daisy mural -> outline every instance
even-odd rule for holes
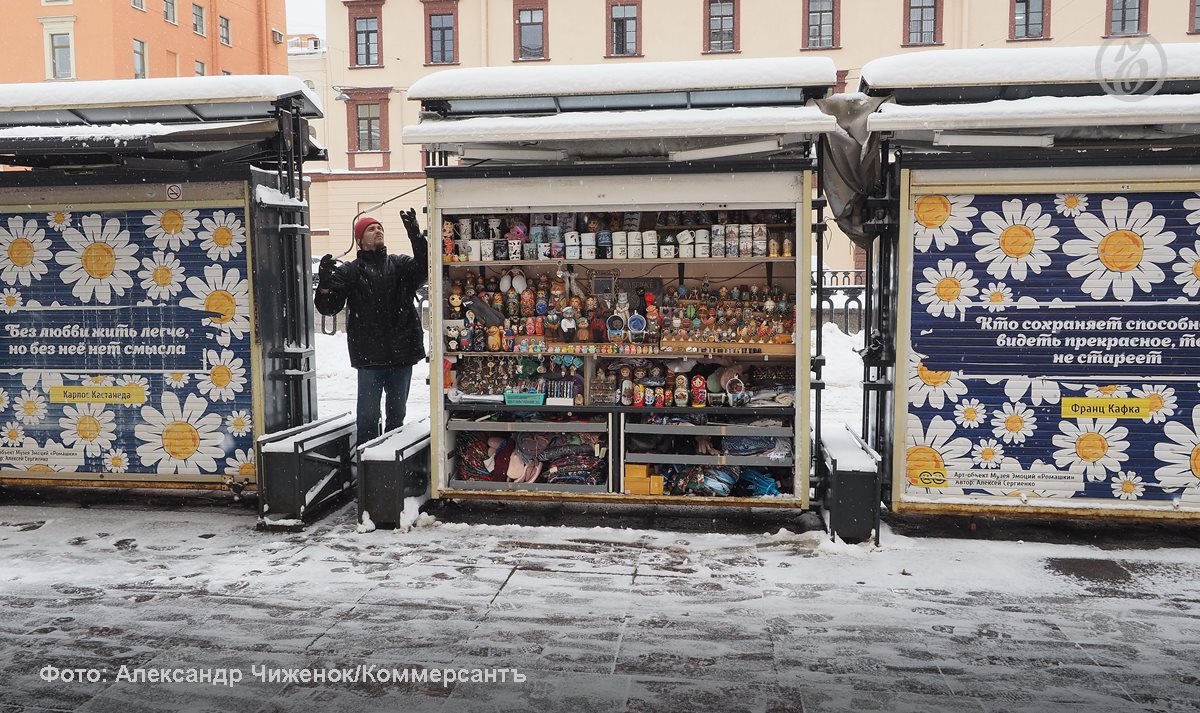
[[[931,246],[936,246],[938,251],[959,243],[959,234],[969,232],[972,227],[970,219],[978,213],[977,209],[971,206],[974,195],[924,195],[917,197],[913,209],[914,225],[914,245],[920,252],[928,252]]]
[[[988,231],[975,234],[971,241],[981,248],[976,254],[976,260],[987,265],[987,272],[999,280],[1011,276],[1013,280],[1024,281],[1029,273],[1038,273],[1052,262],[1048,254],[1059,248],[1059,241],[1055,238],[1060,228],[1050,225],[1051,215],[1042,213],[1041,205],[1032,202],[1024,207],[1019,199],[1003,202],[1003,213],[991,212],[984,213],[982,220]]]
[[[8,323],[37,337],[11,340],[9,345],[29,348],[21,357],[0,348],[0,392],[7,401],[0,411],[0,443],[34,452],[18,462],[0,462],[0,470],[30,472],[77,471],[98,480],[105,474],[157,474],[201,477],[207,481],[219,481],[231,464],[253,460],[253,446],[248,267],[248,231],[244,210],[237,208],[106,209],[50,206],[30,213],[0,213],[0,312]]]
[[[1114,299],[1128,302],[1134,296],[1134,286],[1148,294],[1154,285],[1162,282],[1166,277],[1160,265],[1175,259],[1176,251],[1169,246],[1175,237],[1174,233],[1164,229],[1166,218],[1155,214],[1153,204],[1147,201],[1139,202],[1130,210],[1127,198],[1118,198],[1102,201],[1102,216],[1086,212],[1075,219],[1076,226],[1085,239],[1067,241],[1062,248],[1066,255],[1079,258],[1067,265],[1067,273],[1073,278],[1084,278],[1081,289],[1095,300],[1103,300],[1111,294]]]
[[[969,469],[972,465],[970,454],[973,444],[965,437],[955,437],[954,423],[934,416],[927,429],[916,416],[909,415],[905,447],[905,458],[908,489],[920,492],[942,494],[962,494],[962,488],[954,486],[952,482],[940,485],[927,474],[944,474],[948,471]]]
[[[226,463],[225,474],[231,476],[240,481],[245,480],[253,480],[256,474],[256,465],[252,451],[235,450],[234,455],[227,459]]]
[[[918,301],[927,307],[929,314],[936,316],[954,317],[960,314],[965,314],[967,308],[978,294],[977,281],[963,262],[955,263],[948,259],[939,261],[936,269],[927,268],[922,272],[926,281],[917,285]]]
[[[56,262],[66,268],[59,274],[64,283],[73,285],[72,295],[84,302],[112,303],[113,295],[122,296],[134,283],[129,273],[137,268],[139,262],[133,257],[138,251],[137,246],[130,243],[130,234],[115,217],[105,220],[98,213],[81,218],[82,231],[72,228],[65,229],[63,236],[71,249],[58,252],[55,257]]]
[[[10,285],[20,284],[27,287],[35,280],[39,280],[49,271],[47,264],[51,257],[50,240],[45,237],[45,230],[40,228],[34,220],[26,220],[20,217],[11,217],[4,223],[0,223],[0,280]]]
[[[942,494],[961,499],[1016,498],[1031,506],[1041,498],[1077,499],[1081,508],[1093,501],[1132,509],[1195,509],[1200,501],[1200,433],[1198,376],[1200,363],[1200,192],[1076,193],[1069,190],[972,194],[961,206],[974,209],[938,242],[914,212],[910,226],[911,256],[908,349],[905,389],[911,432],[928,441],[933,423],[953,425],[955,436],[970,436],[956,484],[963,492],[908,486],[902,491],[926,503]],[[978,281],[970,304],[960,304],[945,283],[940,297],[937,288],[942,278],[969,276]]]

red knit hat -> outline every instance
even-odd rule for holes
[[[354,238],[357,245],[361,246],[362,239],[366,229],[373,224],[382,224],[377,219],[370,217],[362,217],[355,222],[354,227]]]

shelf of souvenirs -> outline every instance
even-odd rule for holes
[[[794,405],[773,407],[747,406],[710,406],[662,407],[628,406],[620,404],[606,405],[507,405],[496,402],[459,402],[445,401],[443,407],[445,411],[459,413],[537,413],[541,412],[559,414],[569,413],[588,414],[626,413],[637,414],[692,415],[701,413],[711,415],[776,415],[781,417],[792,416],[796,413]]]
[[[530,346],[528,351],[445,351],[443,357],[533,356],[556,355],[569,355],[585,357],[666,359],[735,357],[768,360],[772,358],[794,359],[797,353],[796,344],[717,342],[697,342],[665,341],[659,345],[641,344],[585,344],[579,343],[561,344],[540,342]]]
[[[561,257],[548,257],[543,259],[523,260],[446,260],[449,256],[443,256],[443,265],[447,267],[462,268],[495,267],[518,267],[570,265],[591,268],[603,268],[619,265],[656,265],[689,264],[704,262],[736,264],[793,264],[797,261],[795,256],[760,257],[719,257],[631,258],[579,259]]]

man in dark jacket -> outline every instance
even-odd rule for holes
[[[389,255],[384,244],[384,227],[377,219],[362,217],[354,224],[354,237],[359,249],[354,262],[338,263],[328,254],[321,259],[315,305],[320,314],[335,315],[349,304],[347,325],[348,347],[351,364],[358,371],[357,422],[357,441],[361,444],[379,435],[380,396],[386,394],[386,432],[399,428],[404,421],[412,365],[425,358],[423,333],[415,301],[417,291],[428,279],[428,246],[418,224],[415,209],[400,214],[412,245],[413,256]]]

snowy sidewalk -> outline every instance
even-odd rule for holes
[[[83,510],[67,497],[48,504],[0,504],[0,711],[276,711],[288,713],[350,711],[1057,711],[1195,710],[1200,691],[1194,664],[1200,656],[1200,549],[1106,550],[1090,546],[907,537],[885,532],[883,549],[830,544],[822,533],[720,534],[650,530],[441,523],[426,516],[413,531],[355,534],[353,508],[344,508],[301,534],[257,533],[251,510],[214,497],[136,507],[98,500]],[[360,666],[518,669],[524,683],[313,683],[255,680],[253,665],[293,670]],[[188,683],[133,683],[113,680],[121,665],[143,669],[238,668],[246,678],[235,687]],[[108,669],[97,683],[42,682],[38,673],[46,667]],[[449,508],[439,517],[493,522],[501,515]],[[583,515],[564,510],[554,515],[561,524]]]

